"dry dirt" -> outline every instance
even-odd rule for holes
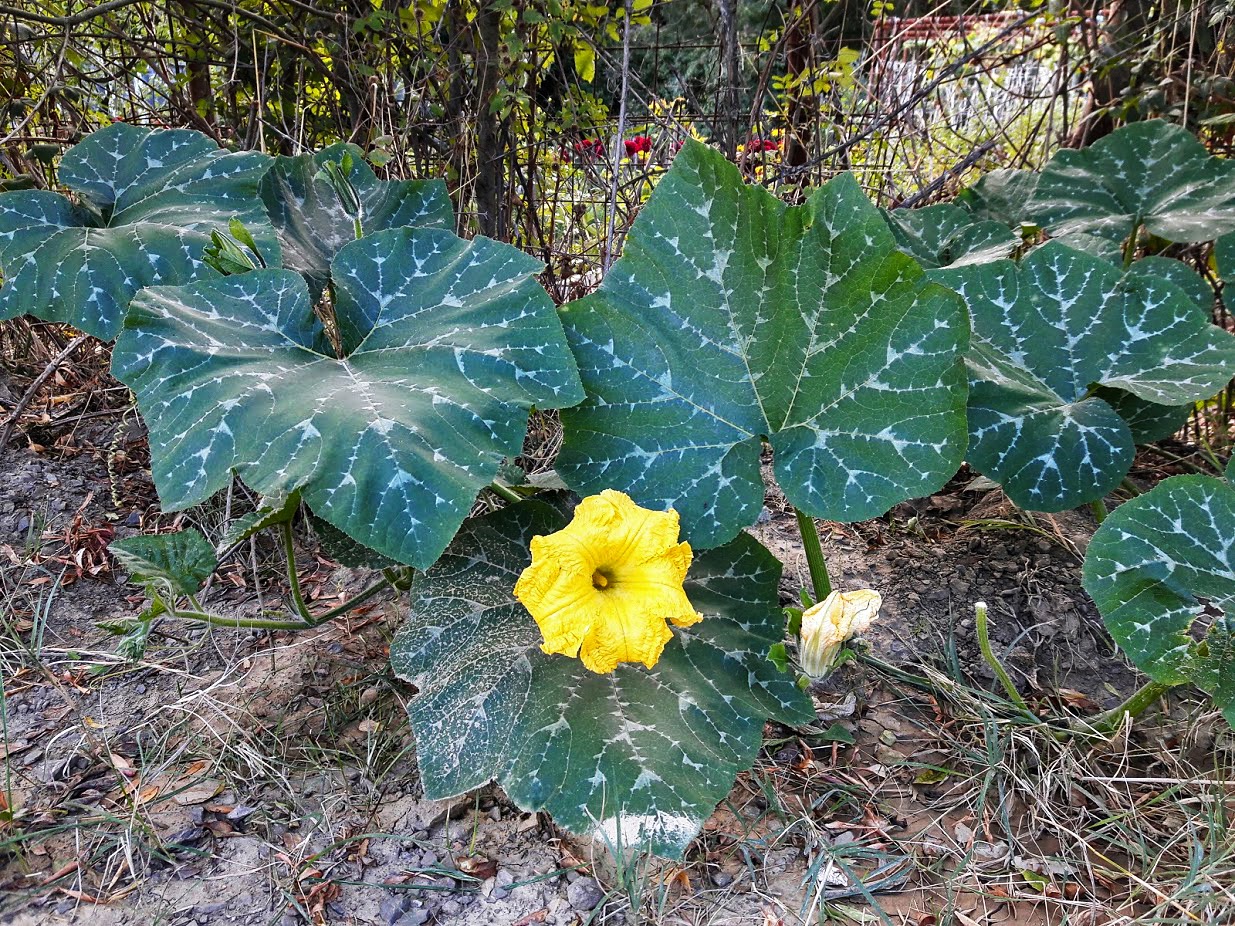
[[[159,522],[140,465],[140,434],[76,438],[71,453],[8,448],[0,472],[0,558],[3,580],[6,789],[18,820],[0,827],[0,922],[19,924],[284,924],[320,922],[389,926],[635,923],[615,864],[602,848],[569,838],[542,816],[523,814],[494,788],[442,804],[422,799],[402,704],[410,692],[386,672],[386,646],[401,617],[397,603],[386,601],[301,636],[161,624],[142,663],[126,665],[96,621],[130,615],[140,600],[109,567],[105,542]],[[983,767],[980,755],[969,767],[948,756],[938,699],[852,666],[816,694],[823,736],[769,728],[767,750],[754,771],[742,777],[681,866],[655,865],[638,879],[653,922],[769,926],[814,922],[823,895],[862,922],[876,904],[892,922],[935,923],[945,908],[957,923],[1060,923],[1062,911],[1102,910],[1113,888],[1071,864],[1052,865],[1050,840],[1009,840],[1009,795],[973,795]],[[997,647],[1024,691],[1051,703],[1093,709],[1127,691],[1133,677],[1119,662],[1079,584],[1079,553],[1092,526],[1080,514],[1038,523],[1040,530],[962,528],[963,520],[1018,518],[995,491],[966,492],[961,486],[869,524],[830,527],[824,542],[837,586],[877,588],[885,597],[884,617],[870,639],[874,652],[890,662],[952,666],[992,688],[973,641],[972,603],[991,602]],[[755,533],[786,562],[785,600],[795,598],[805,570],[792,520],[773,496]],[[306,550],[300,564],[306,585],[322,605],[358,579]],[[219,607],[253,607],[253,574],[239,565],[222,576],[211,594]],[[276,593],[274,576],[262,576],[267,600]],[[964,886],[943,887],[958,869]],[[1029,844],[1042,855],[1019,857]]]

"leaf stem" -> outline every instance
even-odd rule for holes
[[[168,615],[172,617],[195,620],[215,626],[275,630],[298,630],[311,629],[356,608],[388,587],[397,589],[396,581],[384,575],[382,579],[358,593],[343,603],[318,615],[306,613],[294,620],[240,617],[233,617],[206,612],[194,600],[195,610],[179,610],[168,604],[155,590],[151,589],[152,599],[163,607]],[[404,576],[409,570],[405,566],[399,570]]]
[[[794,512],[802,539],[816,603],[823,601],[831,593],[832,588],[817,527],[814,519],[795,507]]]
[[[989,637],[988,610],[986,603],[979,601],[974,604],[976,634],[980,650],[984,659],[993,672],[1011,701],[1026,713],[1032,714],[1027,703],[1016,688],[1009,674],[994,653]]]
[[[1124,247],[1122,256],[1123,260],[1123,268],[1126,270],[1133,262],[1136,250],[1138,233],[1141,224],[1141,220],[1140,216],[1134,216],[1131,230]]]
[[[522,501],[524,498],[510,488],[493,480],[488,487],[492,492],[511,504],[516,504]]]
[[[287,520],[279,523],[280,535],[286,556],[289,587],[295,611],[306,621],[312,621],[312,615],[308,610],[301,591],[295,559],[294,536],[291,521]]]
[[[1101,525],[1104,521],[1109,513],[1104,501],[1100,498],[1090,503],[1090,507],[1098,524]]]
[[[1094,731],[1105,738],[1114,734],[1124,722],[1125,715],[1133,721],[1174,686],[1151,680],[1132,693],[1123,703],[1099,716],[1093,726]]]

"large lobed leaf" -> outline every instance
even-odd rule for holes
[[[148,288],[136,298],[113,354],[113,371],[134,390],[150,433],[153,475],[163,505],[173,511],[202,501],[226,484],[233,470],[263,495],[287,494],[298,487],[311,510],[363,544],[401,562],[424,568],[438,557],[504,456],[519,453],[530,407],[557,408],[580,400],[578,378],[551,301],[531,277],[542,265],[505,244],[482,238],[469,243],[442,229],[398,229],[369,236],[342,247],[333,261],[334,311],[347,357],[335,358],[302,277],[288,270],[264,270],[187,286]]]
[[[1136,449],[1128,423],[1092,387],[1113,387],[1149,403],[1176,406],[1210,396],[1224,386],[1235,371],[1235,337],[1216,327],[1188,293],[1151,273],[1135,270],[1125,274],[1105,261],[1052,242],[1032,252],[1019,266],[1010,261],[934,271],[934,275],[963,295],[970,309],[974,338],[970,353],[969,462],[999,483],[1017,505],[1035,510],[1058,511],[1104,497],[1126,476]]]
[[[412,226],[451,229],[454,225],[453,209],[444,183],[437,180],[379,180],[355,145],[339,143],[313,154],[276,158],[261,184],[261,194],[282,245],[283,265],[304,275],[315,298],[329,281],[331,260],[340,248],[355,239],[353,220],[348,216],[329,182],[320,173],[326,161],[340,161],[344,154],[350,155],[351,171],[349,178],[359,197],[363,230],[366,235],[393,228]]]
[[[280,250],[256,191],[271,159],[256,152],[226,153],[205,136],[192,130],[149,130],[117,122],[88,136],[63,156],[58,179],[75,194],[77,201],[50,191],[23,191],[0,194],[0,262],[6,281],[0,292],[0,320],[28,313],[44,319],[64,322],[106,341],[116,336],[131,297],[145,285],[180,283],[218,275],[201,262],[212,228],[226,229],[231,218],[238,218],[250,228],[268,260],[277,262]]]
[[[1212,157],[1194,134],[1160,119],[1129,124],[1081,150],[1063,149],[1055,153],[1040,174],[1028,211],[1033,219],[1054,236],[1080,232],[1122,240],[1142,224],[1153,234],[1173,242],[1204,242],[1235,230],[1235,162]]]
[[[495,779],[524,810],[547,810],[565,828],[678,857],[757,752],[766,718],[805,723],[815,716],[808,698],[766,658],[770,646],[783,638],[784,622],[777,600],[781,564],[749,534],[696,558],[684,588],[704,620],[689,628],[678,628],[654,669],[625,663],[609,676],[592,673],[577,659],[542,653],[539,627],[513,595],[514,582],[530,561],[531,537],[559,530],[567,519],[548,504],[531,500],[467,523],[443,558],[414,585],[410,615],[390,646],[394,672],[420,689],[409,705],[425,792],[433,798],[459,794]]]
[[[755,519],[764,497],[759,461],[764,437],[773,445],[778,481],[792,504],[813,515],[848,522],[878,516],[900,501],[934,491],[956,472],[965,450],[963,351],[969,330],[956,295],[927,281],[915,261],[901,253],[881,216],[848,175],[831,181],[801,207],[787,207],[762,188],[744,186],[736,168],[703,144],[687,143],[635,222],[623,253],[596,293],[561,310],[588,395],[584,404],[563,413],[564,443],[557,469],[569,485],[583,493],[618,487],[646,506],[678,509],[686,538],[699,548],[721,544]]]
[[[1012,231],[1005,222],[977,218],[969,211],[953,204],[943,203],[919,208],[891,210],[883,213],[899,246],[925,268],[983,263],[1008,256],[1021,242],[1020,236]]]
[[[1227,480],[1198,476],[1180,476],[1163,481],[1151,491],[1120,506],[1103,523],[1088,546],[1084,567],[1084,587],[1096,604],[1112,636],[1138,668],[1162,684],[1190,682],[1210,694],[1231,724],[1235,727],[1235,489]]]

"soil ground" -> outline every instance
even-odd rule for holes
[[[885,596],[881,621],[868,637],[872,654],[896,669],[853,663],[814,690],[820,723],[808,732],[770,727],[757,767],[741,776],[681,865],[613,855],[558,831],[546,816],[523,813],[493,787],[445,803],[423,799],[403,705],[411,692],[386,670],[387,645],[401,618],[399,602],[387,600],[301,635],[161,623],[142,662],[126,663],[98,622],[132,615],[142,602],[104,552],[109,540],[174,520],[159,513],[145,474],[140,424],[117,415],[35,447],[5,449],[0,474],[0,658],[4,673],[4,790],[12,820],[0,817],[0,922],[19,924],[377,924],[381,926],[647,923],[775,926],[823,920],[913,924],[1234,922],[1230,730],[1200,704],[1181,699],[1115,742],[1059,741],[1006,707],[975,644],[971,606],[989,602],[997,653],[1039,713],[1085,715],[1118,702],[1137,682],[1115,652],[1079,583],[1080,556],[1094,525],[1086,513],[1029,519],[970,477],[872,523],[826,526],[825,548],[837,587],[871,587]],[[806,572],[791,514],[773,493],[754,533],[785,562],[784,600],[794,601]],[[279,595],[279,578],[239,562],[219,574],[209,596],[215,608],[249,611]],[[320,607],[361,581],[309,547],[298,558],[303,584]],[[224,520],[217,504],[181,517],[214,537]]]

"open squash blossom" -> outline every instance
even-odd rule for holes
[[[877,616],[882,603],[879,593],[865,589],[846,592],[833,591],[821,602],[802,613],[799,655],[802,672],[813,678],[822,678],[830,672],[843,645],[847,640],[869,628]]]
[[[652,669],[672,635],[666,621],[684,628],[703,619],[690,604],[682,586],[693,557],[689,544],[678,541],[679,523],[677,511],[659,512],[641,508],[622,492],[607,490],[581,501],[570,524],[554,534],[533,537],[531,544],[532,563],[522,573],[513,592],[537,622],[544,637],[543,652],[580,658],[590,671],[606,675],[622,662],[640,662]]]

